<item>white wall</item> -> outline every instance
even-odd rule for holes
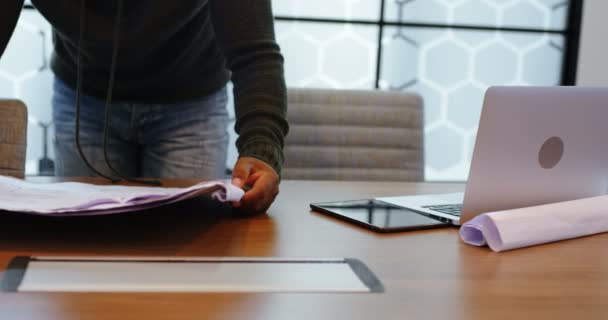
[[[608,11],[608,1],[604,0],[584,0],[583,14],[580,46],[579,51],[576,85],[583,85],[608,86],[608,40],[606,37],[606,26],[608,26],[606,22],[606,14]]]

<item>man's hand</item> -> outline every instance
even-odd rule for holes
[[[233,202],[233,207],[242,209],[246,213],[251,214],[264,213],[270,206],[279,192],[279,177],[276,171],[270,165],[259,159],[251,157],[243,157],[238,159],[233,170],[232,184],[240,188],[251,187],[251,189],[247,191],[239,202]]]

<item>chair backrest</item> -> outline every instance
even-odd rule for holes
[[[288,118],[290,125],[290,130],[285,142],[285,162],[282,174],[283,179],[335,180],[423,181],[424,177],[423,136],[423,108],[422,98],[417,94],[411,93],[363,90],[302,89],[292,87],[288,92]]]
[[[27,109],[24,103],[18,100],[4,100],[0,99],[0,175],[5,175],[23,178],[25,166],[27,129]]]

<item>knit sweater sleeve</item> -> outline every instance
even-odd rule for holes
[[[228,69],[232,72],[232,80],[234,85],[235,109],[236,119],[235,130],[239,136],[236,143],[240,157],[248,156],[259,158],[272,166],[280,174],[283,161],[283,142],[288,130],[288,124],[286,118],[286,87],[283,72],[283,58],[275,39],[272,13],[270,0],[209,0],[211,17],[217,41],[226,59]]]
[[[0,3],[0,57],[1,57],[7,45],[14,30],[21,11],[23,6],[23,0],[2,0]]]

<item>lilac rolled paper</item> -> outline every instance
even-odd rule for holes
[[[460,231],[461,238],[465,243],[477,246],[488,245],[493,251],[497,252],[579,237],[600,233],[608,232],[608,195],[530,207],[486,213],[478,216],[462,225]]]

